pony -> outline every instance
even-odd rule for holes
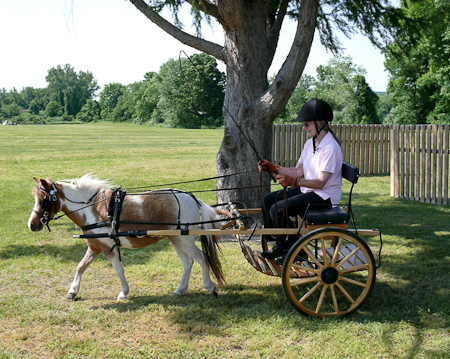
[[[103,253],[110,261],[120,281],[121,287],[117,300],[126,299],[129,292],[129,286],[124,274],[124,269],[120,257],[120,247],[134,249],[152,245],[166,237],[162,236],[131,236],[115,238],[96,236],[106,231],[111,222],[111,207],[114,200],[114,191],[109,180],[101,180],[90,173],[79,178],[54,182],[50,178],[44,179],[32,178],[37,182],[37,186],[31,190],[36,202],[28,221],[28,228],[34,232],[38,232],[53,219],[57,219],[56,214],[60,211],[82,229],[83,235],[89,235],[85,240],[88,248],[84,257],[78,265],[73,281],[68,292],[68,299],[74,299],[79,292],[82,275],[99,254]],[[177,224],[196,223],[204,229],[217,228],[217,211],[189,193],[174,189],[161,189],[135,194],[126,194],[123,198],[120,215],[120,231],[146,231],[152,229],[177,229]],[[182,263],[183,271],[180,283],[173,295],[182,295],[187,292],[193,260],[197,261],[202,269],[203,287],[217,297],[217,285],[210,279],[210,271],[220,285],[224,283],[224,277],[218,253],[220,250],[217,236],[209,235],[201,236],[202,251],[195,244],[195,235],[177,235],[168,237],[175,249]]]

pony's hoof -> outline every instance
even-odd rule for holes
[[[75,298],[77,294],[73,293],[68,293],[67,298],[67,299],[71,300],[75,300]]]
[[[218,292],[217,288],[214,288],[213,293],[212,291],[212,295],[215,297],[218,297]]]

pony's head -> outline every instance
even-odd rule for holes
[[[32,189],[32,193],[35,198],[35,204],[28,221],[28,226],[30,230],[36,232],[42,230],[43,225],[48,225],[48,222],[53,219],[53,218],[60,209],[60,205],[58,197],[58,192],[54,183],[50,178],[44,179],[33,178],[37,183],[36,187]]]

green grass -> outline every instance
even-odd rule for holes
[[[110,263],[101,255],[84,274],[78,301],[64,299],[76,269],[87,248],[83,241],[71,237],[80,231],[65,217],[51,224],[52,232],[31,233],[26,226],[34,201],[31,195],[32,177],[50,177],[55,180],[73,178],[91,172],[125,187],[131,187],[212,177],[215,173],[215,159],[223,134],[222,130],[182,130],[147,127],[128,124],[91,124],[86,125],[0,126],[0,358],[304,358],[447,358],[450,353],[450,225],[450,208],[390,198],[388,177],[362,177],[356,187],[353,201],[358,228],[381,228],[383,235],[382,263],[373,292],[361,309],[347,318],[323,320],[303,317],[290,306],[284,296],[279,278],[268,277],[252,269],[235,242],[223,242],[223,264],[227,284],[220,288],[219,298],[214,298],[202,288],[200,267],[194,264],[188,295],[179,298],[171,296],[181,277],[181,264],[173,248],[166,240],[148,248],[121,251],[125,272],[130,285],[129,299],[119,303],[115,299],[120,290],[119,281]],[[176,187],[192,190],[212,189],[216,185],[212,181]],[[215,192],[205,192],[198,196],[210,204],[215,202]],[[366,238],[377,258],[379,242],[377,238]]]

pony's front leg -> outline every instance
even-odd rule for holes
[[[108,251],[110,250],[104,251],[104,253],[111,262],[116,273],[120,280],[121,286],[121,291],[118,296],[116,300],[121,300],[126,299],[129,292],[129,286],[125,277],[124,272],[124,268],[121,261],[120,260],[117,247],[115,248],[113,252]]]
[[[183,267],[183,272],[182,277],[180,283],[178,287],[174,292],[173,295],[182,295],[186,293],[188,289],[189,280],[190,280],[191,271],[193,264],[193,259],[176,246],[174,246],[177,253],[179,257]]]
[[[89,265],[93,262],[100,252],[95,251],[89,246],[84,257],[77,267],[76,273],[74,279],[68,292],[68,299],[72,299],[75,298],[79,291],[80,287],[81,278],[83,274]]]

